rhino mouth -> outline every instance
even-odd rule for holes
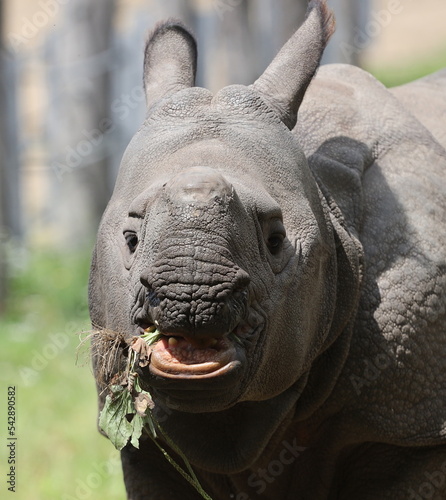
[[[206,336],[188,335],[163,333],[161,338],[151,346],[150,362],[147,367],[141,368],[141,386],[152,394],[161,405],[177,410],[186,411],[215,411],[231,406],[245,383],[248,370],[247,355],[259,332],[260,327],[253,328],[244,323],[229,333],[215,336],[211,332]]]
[[[243,391],[253,367],[250,361],[250,354],[256,346],[265,326],[265,318],[256,308],[248,308],[245,317],[229,331],[223,333],[219,332],[219,328],[206,330],[199,332],[189,332],[169,331],[168,326],[164,329],[145,314],[141,314],[136,319],[137,333],[142,334],[148,329],[157,326],[162,336],[151,346],[149,364],[139,368],[141,387],[151,393],[161,406],[184,411],[217,411],[231,406]]]
[[[170,335],[166,332],[161,339],[152,346],[150,365],[150,370],[153,375],[165,378],[194,378],[213,377],[227,373],[241,360],[234,343],[228,336],[218,337],[194,337],[178,335]]]

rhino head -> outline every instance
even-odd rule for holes
[[[239,470],[260,454],[274,431],[300,400],[304,412],[315,402],[304,391],[319,378],[310,372],[330,348],[335,361],[320,382],[319,398],[332,387],[348,344],[343,335],[353,309],[357,274],[346,232],[317,183],[292,132],[299,107],[333,29],[332,17],[323,1],[311,1],[304,26],[287,43],[259,79],[251,86],[232,85],[213,95],[206,89],[195,87],[196,45],[192,35],[178,22],[159,24],[147,42],[143,75],[147,99],[147,117],[124,154],[113,196],[103,217],[94,254],[90,284],[91,317],[94,324],[134,337],[153,325],[164,335],[154,346],[149,367],[141,369],[140,378],[155,400],[155,414],[166,417],[163,425],[192,462],[213,470]],[[340,300],[340,288],[351,289],[351,294]],[[256,416],[249,430],[242,424]],[[197,435],[207,446],[197,446]]]

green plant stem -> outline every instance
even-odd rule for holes
[[[174,442],[169,437],[161,427],[159,423],[152,416],[150,410],[148,416],[150,423],[144,424],[144,429],[151,439],[157,446],[168,461],[181,475],[190,484],[194,487],[204,500],[213,500],[204,490],[187,458]],[[156,439],[157,431],[162,436],[170,448],[176,453],[177,453],[184,463],[188,472],[187,472],[175,461]],[[137,360],[137,354],[130,348],[128,358],[126,373],[129,374],[134,372]],[[143,337],[149,345],[154,342],[159,334],[155,331]],[[140,389],[138,378],[136,375],[135,380],[135,389]]]
[[[212,498],[205,492],[191,466],[188,460],[183,453],[167,435],[158,423],[156,423],[159,432],[167,443],[181,458],[188,469],[189,473],[184,470],[169,454],[158,442],[156,439],[147,428],[146,431],[152,440],[160,450],[171,465],[181,474],[183,478],[187,480],[205,500],[212,500]]]

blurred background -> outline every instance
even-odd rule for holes
[[[8,452],[6,443],[7,386],[17,387],[17,457],[16,499],[121,499],[125,497],[117,451],[96,432],[96,394],[88,358],[88,345],[76,350],[83,336],[78,333],[89,329],[86,290],[89,260],[99,220],[112,191],[122,153],[144,118],[144,98],[142,88],[142,56],[147,31],[158,21],[170,17],[180,18],[194,31],[198,39],[199,61],[197,84],[215,91],[230,83],[252,84],[303,20],[307,2],[299,0],[0,0],[0,425],[0,492],[7,491],[6,479]],[[446,66],[446,3],[442,0],[328,0],[337,17],[337,31],[324,55],[324,63],[342,62],[362,66],[388,86],[400,85]]]

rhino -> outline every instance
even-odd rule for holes
[[[155,326],[163,336],[152,347],[149,365],[137,369],[141,384],[152,396],[153,415],[189,462],[207,495],[213,499],[401,500],[446,498],[446,70],[398,88],[388,89],[362,69],[348,65],[319,65],[322,53],[334,29],[334,19],[324,0],[311,0],[304,22],[252,86],[231,85],[214,94],[195,85],[196,39],[180,21],[172,20],[156,25],[145,48],[144,83],[147,102],[147,117],[124,153],[115,188],[100,225],[91,265],[89,300],[92,324],[132,338]],[[201,497],[165,459],[152,440],[142,438],[138,449],[130,443],[120,452],[128,500],[195,500]],[[117,356],[107,380],[101,378],[95,361],[100,409],[104,403],[104,391],[121,362]],[[95,359],[110,356],[99,342]],[[116,349],[126,358],[121,343]]]

